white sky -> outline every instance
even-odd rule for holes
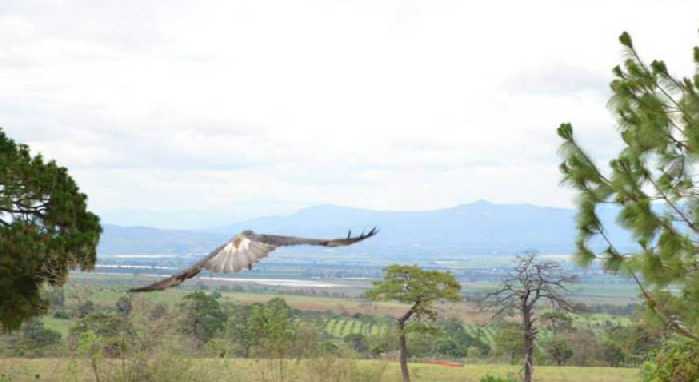
[[[612,117],[606,108],[611,68],[622,60],[618,34],[627,29],[644,57],[665,59],[674,74],[693,75],[692,47],[699,42],[699,1],[480,1],[415,0],[197,1],[62,1],[0,0],[0,123],[10,136],[68,167],[90,199],[90,207],[109,221],[127,225],[144,224],[185,227],[215,225],[250,216],[289,212],[301,207],[325,203],[377,209],[410,210],[446,207],[483,198],[496,202],[522,202],[570,207],[573,193],[559,186],[556,126],[562,121],[573,121],[578,137],[600,158],[609,158],[618,148]]]

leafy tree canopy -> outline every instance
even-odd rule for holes
[[[183,333],[190,335],[197,340],[197,345],[203,345],[213,338],[221,331],[225,328],[227,317],[216,297],[201,291],[197,291],[184,296],[183,301],[179,304],[179,308],[183,314],[180,324],[180,328]]]
[[[451,273],[436,271],[426,271],[417,266],[397,265],[391,265],[385,271],[383,281],[375,282],[373,287],[365,294],[367,298],[375,301],[386,300],[393,300],[412,305],[409,309],[397,319],[399,342],[399,360],[403,382],[409,382],[410,378],[407,363],[408,354],[406,336],[406,323],[414,316],[412,330],[424,328],[423,322],[430,322],[437,319],[437,311],[434,303],[441,300],[454,301],[461,300],[460,290],[461,286]]]
[[[92,270],[96,260],[96,249],[101,233],[99,218],[87,210],[85,195],[80,192],[74,180],[70,177],[66,168],[60,167],[53,161],[45,161],[41,155],[32,155],[28,146],[15,143],[0,128],[0,328],[6,330],[17,329],[25,321],[46,311],[47,303],[40,295],[41,286],[47,282],[52,285],[62,285],[68,277],[68,271],[77,269]]]
[[[615,115],[624,148],[609,164],[609,169],[601,169],[578,144],[571,124],[563,123],[557,132],[564,142],[561,148],[563,182],[578,190],[577,259],[584,266],[596,259],[601,259],[608,270],[625,272],[637,282],[650,310],[660,317],[666,326],[685,336],[699,339],[699,223],[699,191],[695,185],[699,145],[699,48],[694,47],[694,60],[698,70],[692,79],[672,77],[664,61],[654,60],[649,64],[641,58],[627,32],[619,36],[627,57],[622,65],[613,69],[614,79],[611,84],[612,96],[608,106]],[[638,243],[638,250],[627,250],[615,246],[598,216],[598,207],[603,204],[613,204],[621,207],[617,221],[632,234]],[[592,237],[599,237],[605,244],[604,249],[598,252],[589,244]],[[681,293],[667,293],[670,285],[678,287]]]
[[[391,300],[413,305],[409,312],[417,318],[435,319],[437,312],[433,304],[439,300],[456,301],[461,301],[460,290],[461,286],[451,273],[436,271],[426,271],[417,266],[397,265],[391,265],[386,269],[383,281],[375,282],[373,288],[366,292],[366,297],[374,301]]]
[[[256,304],[251,307],[249,323],[249,330],[257,339],[257,351],[267,354],[273,354],[278,357],[282,357],[291,345],[295,337],[296,331],[296,324],[293,319],[293,312],[284,299],[278,298],[273,298],[265,304]]]

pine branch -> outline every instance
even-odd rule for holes
[[[661,197],[678,215],[695,233],[699,233],[699,227],[693,222],[674,204],[663,190],[659,186],[652,177],[650,174],[647,178],[648,180],[654,187]]]
[[[636,61],[640,66],[643,71],[652,79],[654,84],[668,100],[674,104],[678,109],[682,111],[683,116],[687,116],[686,110],[683,110],[682,105],[671,96],[657,81],[647,66],[640,57],[634,47],[629,47],[629,49]],[[674,82],[676,80],[668,75]],[[682,86],[678,84],[680,89]]]
[[[638,286],[647,303],[647,305],[665,324],[667,326],[673,329],[678,333],[686,337],[699,342],[699,337],[690,332],[679,320],[670,318],[658,309],[657,302],[644,286],[634,272],[631,272],[632,278]]]
[[[672,328],[680,334],[691,339],[699,341],[699,337],[690,332],[686,327],[676,320],[673,320],[669,318],[662,312],[658,309],[656,301],[643,285],[639,278],[637,276],[635,272],[629,269],[629,273],[639,288],[648,306],[667,326]],[[604,230],[602,229],[601,235],[613,251],[620,256],[626,257],[616,250],[614,246]]]

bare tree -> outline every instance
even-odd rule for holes
[[[567,293],[566,284],[575,281],[575,277],[564,272],[558,263],[550,261],[537,261],[535,253],[529,253],[524,256],[518,257],[515,268],[503,281],[497,290],[486,295],[481,302],[483,307],[495,310],[494,317],[500,317],[513,315],[517,312],[521,317],[521,326],[523,335],[524,353],[524,382],[531,382],[533,373],[533,356],[538,329],[536,324],[535,309],[537,303],[547,300],[555,308],[572,311],[573,307],[566,298]]]

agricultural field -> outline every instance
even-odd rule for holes
[[[468,324],[464,326],[466,334],[488,345],[492,349],[494,348],[495,342],[494,338],[495,334],[495,328],[492,326],[487,326],[472,324]]]
[[[359,334],[367,336],[372,335],[384,335],[389,329],[389,325],[386,323],[380,323],[368,322],[362,320],[349,318],[330,318],[325,321],[323,326],[326,333],[335,337],[342,338],[345,336],[352,334]]]
[[[275,299],[283,299],[293,328],[313,328],[317,347],[323,351],[301,356],[292,362],[282,362],[285,378],[269,374],[281,363],[255,357],[267,357],[267,353],[241,353],[235,336],[229,336],[223,328],[216,332],[210,346],[193,346],[168,353],[166,362],[176,362],[178,367],[187,366],[192,378],[206,375],[206,381],[326,381],[398,381],[400,375],[396,362],[396,348],[392,348],[391,335],[397,317],[409,309],[408,305],[392,302],[373,303],[361,298],[294,293],[271,293],[199,287],[213,300],[226,309],[236,309],[234,304],[266,306]],[[81,317],[99,317],[119,322],[119,303],[128,295],[134,310],[143,314],[156,307],[166,307],[163,328],[172,325],[182,325],[185,297],[197,289],[177,288],[156,293],[128,294],[126,285],[94,283],[84,283],[80,280],[71,282],[63,290],[64,300],[40,320],[45,328],[60,334],[60,343],[42,353],[23,353],[22,342],[15,346],[12,337],[5,337],[4,343],[15,347],[3,356],[29,358],[0,360],[0,382],[35,380],[55,380],[94,381],[94,369],[87,367],[85,350],[80,350],[75,328],[83,321]],[[437,304],[441,325],[455,321],[460,323],[461,327],[437,326],[451,337],[440,334],[433,337],[419,336],[411,337],[409,344],[414,347],[411,368],[416,381],[477,381],[485,374],[507,375],[519,373],[519,367],[502,364],[511,360],[499,334],[502,322],[490,320],[490,313],[482,311],[472,302]],[[638,381],[638,362],[633,360],[623,364],[632,368],[593,368],[551,367],[554,363],[547,359],[546,366],[537,367],[536,381]],[[631,325],[631,316],[602,313],[571,314],[573,328],[588,329],[603,336],[609,328]],[[98,356],[104,370],[113,371],[127,367],[129,362],[106,352]],[[544,343],[553,333],[541,327],[537,349],[538,354],[548,357]],[[572,359],[567,365],[620,365],[605,362],[604,356],[597,356],[595,363]],[[344,369],[342,378],[312,379],[326,370]],[[174,326],[169,338],[192,342],[193,335],[184,335]],[[308,345],[298,337],[290,345],[295,351]],[[94,304],[95,316],[80,309],[86,304]],[[138,362],[139,352],[131,352],[127,357]],[[345,339],[349,335],[363,335],[364,339]],[[213,375],[207,367],[213,363],[218,364]],[[208,359],[215,354],[227,354],[218,360]],[[239,321],[249,326],[251,315]],[[100,334],[104,341],[113,341],[107,334]],[[475,356],[466,351],[475,349],[481,352]],[[461,338],[460,342],[449,342],[447,338]],[[349,375],[362,375],[354,379],[342,379]],[[177,380],[162,376],[153,380]],[[281,357],[293,358],[295,353],[287,353]],[[470,339],[459,335],[461,329]],[[45,357],[63,357],[67,355],[71,358],[40,358]],[[146,325],[135,320],[134,325]],[[115,378],[101,378],[109,382]],[[380,371],[380,379],[374,375]],[[339,364],[328,366],[327,362]],[[88,320],[86,325],[95,323]]]
[[[274,298],[283,298],[290,307],[306,312],[315,312],[323,314],[317,323],[325,333],[339,340],[350,334],[360,334],[366,336],[386,334],[394,323],[391,318],[401,315],[409,306],[393,302],[372,303],[359,298],[346,298],[277,293],[259,293],[220,291],[220,302],[232,302],[244,304],[264,303]],[[465,332],[471,337],[478,340],[493,349],[496,326],[488,323],[489,314],[481,311],[472,303],[443,304],[439,309],[444,317],[455,318],[463,322]],[[113,308],[118,299],[126,294],[125,288],[116,286],[84,285],[72,283],[66,288],[66,304],[74,304],[78,301],[88,299],[95,302],[99,307],[109,309]],[[630,317],[605,314],[573,314],[572,318],[574,327],[596,330],[612,325],[629,325]],[[192,290],[177,288],[156,293],[133,295],[133,304],[146,303],[161,303],[173,307],[182,301],[183,296]],[[66,339],[70,328],[77,322],[73,319],[61,319],[48,315],[41,318],[46,328],[59,332]],[[547,339],[550,335],[547,330],[541,329],[539,339]]]
[[[383,266],[374,266],[368,277],[340,278],[314,263],[309,263],[302,267],[292,267],[282,264],[265,264],[265,272],[258,271],[247,274],[237,282],[218,277],[193,280],[184,283],[183,288],[190,289],[204,286],[211,289],[226,288],[234,288],[269,293],[301,293],[309,295],[359,298],[372,284],[372,282],[380,278]],[[570,296],[573,302],[583,302],[587,304],[600,304],[623,305],[639,302],[638,290],[635,285],[620,278],[614,278],[607,276],[589,276],[577,269],[581,282],[570,286]],[[454,273],[460,281],[464,295],[468,297],[476,298],[494,290],[498,284],[498,280],[508,271],[512,261],[510,257],[498,258],[497,268],[459,268],[457,261],[435,264]],[[155,278],[142,273],[121,271],[96,273],[82,272],[71,273],[71,279],[82,285],[88,285],[114,287],[123,289],[152,282]],[[292,280],[299,285],[273,286],[255,283],[256,278],[263,280]],[[335,286],[331,288],[313,287],[318,282]],[[351,265],[336,264],[337,269],[346,269]]]
[[[244,304],[263,303],[277,297],[281,297],[293,308],[304,311],[329,312],[350,316],[356,314],[396,317],[404,313],[408,306],[395,302],[370,302],[364,299],[356,297],[334,297],[318,295],[284,292],[280,293],[258,292],[243,292],[219,290],[222,302],[236,302]],[[66,289],[67,298],[84,299],[88,298],[101,306],[112,307],[120,297],[127,293],[127,287],[118,285],[112,286],[99,283],[85,282],[84,277],[70,282]],[[457,318],[468,323],[485,323],[488,319],[488,314],[479,310],[475,304],[469,303],[450,303],[440,305],[440,310],[445,316]],[[180,302],[184,295],[194,290],[189,288],[177,288],[155,293],[134,295],[137,300],[141,299],[154,303],[162,303],[172,306]]]

